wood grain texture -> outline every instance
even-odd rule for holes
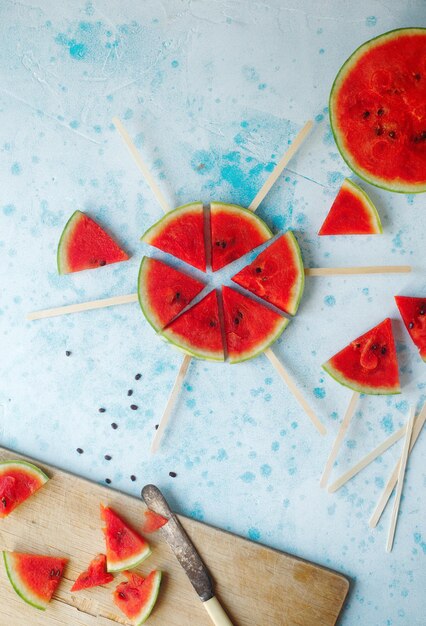
[[[12,626],[27,624],[34,626],[110,626],[128,623],[112,602],[112,591],[123,578],[120,574],[109,586],[95,588],[72,594],[70,589],[77,576],[96,553],[105,551],[99,512],[99,502],[112,506],[137,529],[141,525],[144,506],[140,500],[36,462],[52,478],[45,486],[7,518],[0,520],[0,549],[64,556],[70,559],[63,579],[51,604],[44,613],[27,605],[16,595],[8,581],[4,567],[0,566],[0,583],[2,591],[2,623]],[[181,521],[209,568],[215,581],[217,595],[235,626],[331,626],[335,624],[349,588],[348,580],[337,573],[189,519],[180,517]],[[146,574],[152,569],[159,568],[165,573],[158,602],[148,623],[152,626],[211,626],[209,618],[186,576],[167,546],[155,535],[150,535],[153,554],[137,571]],[[17,454],[0,448],[0,460],[20,458]]]

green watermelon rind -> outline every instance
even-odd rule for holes
[[[396,395],[401,393],[400,385],[396,384],[394,388],[384,387],[373,387],[366,385],[361,385],[350,379],[337,369],[328,361],[321,366],[327,373],[339,383],[357,392],[370,395]]]
[[[133,618],[133,622],[134,626],[140,626],[145,623],[148,618],[152,612],[157,600],[160,588],[162,577],[162,572],[157,569],[156,574],[154,581],[154,585],[148,604],[145,605],[141,611],[137,616]]]
[[[357,196],[358,200],[362,203],[364,208],[368,214],[370,218],[371,226],[376,228],[375,232],[367,233],[372,235],[383,234],[383,230],[379,214],[374,204],[365,191],[351,179],[345,178],[342,184],[341,190],[346,184],[346,187],[349,187],[352,194]],[[338,236],[337,234],[332,236]]]
[[[333,126],[333,120],[334,102],[336,94],[347,74],[356,63],[362,54],[370,48],[372,48],[378,40],[383,41],[395,38],[402,34],[409,33],[417,33],[422,34],[426,33],[426,28],[418,27],[406,27],[392,30],[377,36],[362,44],[355,50],[340,68],[335,78],[330,92],[329,103],[329,116],[331,128],[337,147],[342,157],[350,169],[357,174],[360,178],[369,183],[380,188],[398,193],[407,193],[412,194],[426,192],[426,181],[420,184],[415,186],[408,184],[386,181],[358,167],[351,159],[346,150],[341,144],[339,138],[340,132]]]
[[[111,563],[107,555],[107,572],[110,573],[120,572],[121,571],[134,569],[148,558],[152,553],[151,547],[147,544],[142,551],[139,551],[138,553],[120,561],[114,561],[114,563]]]
[[[57,250],[57,266],[59,274],[67,274],[71,272],[67,262],[66,253],[69,241],[73,234],[74,228],[72,228],[79,218],[85,214],[80,211],[76,210],[70,217],[66,223],[62,232],[59,242]]]
[[[152,259],[150,257],[144,256],[141,262],[138,275],[138,299],[141,310],[146,319],[156,332],[160,332],[161,328],[161,324],[155,322],[156,314],[153,308],[148,305],[148,300],[142,293],[142,284],[144,272],[147,265]]]
[[[0,476],[4,475],[3,469],[27,470],[27,472],[40,480],[40,486],[44,485],[50,478],[39,468],[33,464],[29,462],[22,460],[16,460],[12,460],[0,461]]]
[[[301,299],[303,295],[305,282],[305,276],[303,260],[299,244],[293,232],[289,230],[284,234],[288,234],[292,242],[294,250],[296,257],[294,260],[297,264],[300,272],[300,277],[297,294],[293,300],[287,308],[290,315],[296,315],[298,309],[300,304]]]
[[[213,211],[222,207],[235,212],[238,216],[242,214],[246,217],[250,219],[251,222],[259,228],[259,231],[264,233],[268,237],[265,241],[273,237],[273,233],[264,221],[253,211],[247,208],[234,204],[214,201],[210,203],[210,211]]]
[[[282,317],[282,322],[275,331],[266,338],[263,342],[259,344],[249,352],[245,352],[243,358],[231,359],[229,356],[229,362],[231,365],[240,363],[246,361],[250,360],[260,355],[273,345],[277,341],[288,325],[290,321],[288,318]]]
[[[3,558],[8,578],[13,588],[17,594],[19,596],[28,604],[40,610],[46,610],[49,603],[49,601],[44,602],[33,594],[31,590],[20,581],[19,577],[15,575],[12,559],[12,555],[8,551],[3,551]]]

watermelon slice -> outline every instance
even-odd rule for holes
[[[82,212],[77,210],[72,215],[65,226],[59,242],[57,254],[57,263],[59,274],[65,274],[100,267],[109,264],[128,260],[128,256],[117,244],[97,223]]]
[[[148,322],[158,331],[162,329],[176,317],[203,289],[205,285],[201,282],[181,272],[158,260],[147,257],[143,257],[140,268],[138,282],[138,295],[141,308]]]
[[[161,571],[153,570],[145,579],[141,576],[130,572],[123,572],[129,581],[119,584],[113,594],[114,603],[131,621],[134,626],[138,626],[142,624],[147,620],[153,609],[157,599],[161,582],[162,575]]]
[[[162,335],[169,341],[190,355],[200,358],[217,361],[223,361],[224,357],[217,296],[216,291],[212,291],[204,297],[204,298],[173,321],[162,331]]]
[[[142,241],[176,257],[202,271],[206,271],[206,257],[204,235],[204,211],[202,202],[195,202],[177,208],[167,214],[144,233]]]
[[[75,592],[84,589],[107,584],[114,580],[114,576],[107,572],[107,566],[106,555],[102,554],[98,554],[89,564],[88,568],[80,574],[71,589],[71,592]]]
[[[391,320],[388,318],[364,334],[353,341],[323,365],[325,370],[340,383],[363,394],[395,394],[400,393],[400,388],[397,357],[392,329]]]
[[[230,363],[236,363],[253,358],[261,353],[274,342],[276,341],[288,324],[289,320],[279,315],[262,304],[245,296],[231,288],[223,286],[222,291],[224,310],[224,321],[228,355]]]
[[[0,462],[0,518],[6,517],[17,507],[45,484],[49,480],[47,475],[34,465],[25,461],[19,460],[8,461]]]
[[[304,269],[299,246],[292,232],[288,232],[281,236],[263,251],[258,256],[253,262],[231,278],[236,283],[285,312],[294,315],[297,311],[304,287]]]
[[[38,609],[45,610],[62,577],[68,559],[46,556],[4,551],[3,553],[4,561],[8,577],[15,591],[24,601]]]
[[[213,202],[210,206],[211,252],[211,264],[213,273],[234,261],[271,238],[272,233],[266,224],[252,211],[236,205],[217,203]]]
[[[426,363],[426,298],[396,296],[395,299],[400,313],[408,332],[419,351],[421,357]]]
[[[373,203],[364,191],[350,179],[345,179],[318,234],[321,236],[328,235],[355,235],[378,234],[382,233],[382,227],[378,213]]]
[[[134,568],[150,556],[151,552],[148,542],[128,526],[111,508],[101,505],[101,517],[105,524],[103,531],[105,536],[107,559],[107,572],[115,572]]]
[[[168,521],[168,519],[153,511],[149,509],[144,512],[144,521],[142,527],[142,532],[149,534],[155,532],[165,525]]]
[[[396,192],[411,193],[426,191],[426,69],[425,64],[426,28],[403,28],[388,32],[365,43],[356,50],[340,69],[332,87],[329,106],[331,126],[339,150],[350,168],[362,178],[373,184]]]

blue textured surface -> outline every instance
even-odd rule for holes
[[[110,478],[114,487],[137,495],[144,482],[157,482],[180,512],[339,570],[354,578],[354,587],[342,620],[343,625],[416,626],[425,625],[426,545],[423,454],[426,441],[423,434],[410,461],[393,554],[384,553],[390,509],[375,532],[368,528],[368,519],[401,450],[398,444],[334,496],[319,490],[318,480],[351,393],[324,374],[320,364],[350,340],[387,316],[394,317],[403,386],[403,396],[362,398],[333,473],[335,477],[406,421],[410,402],[420,406],[426,395],[426,371],[397,316],[393,294],[424,295],[425,196],[398,196],[362,184],[377,204],[385,235],[358,239],[318,238],[316,233],[344,176],[349,175],[330,133],[326,104],[333,76],[351,51],[366,39],[400,25],[424,25],[424,3],[324,2],[315,7],[309,0],[260,2],[155,1],[21,2],[0,1],[0,108],[2,119],[0,131],[1,377],[1,443],[98,481]],[[200,198],[248,204],[302,123],[312,116],[317,124],[310,139],[258,211],[274,230],[294,228],[307,265],[413,263],[412,276],[309,278],[300,310],[275,349],[329,429],[325,440],[318,436],[265,357],[235,367],[193,361],[160,455],[150,459],[149,446],[182,356],[155,336],[136,304],[32,323],[24,321],[27,311],[134,291],[143,246],[139,242],[140,234],[162,214],[110,122],[113,115],[121,116],[172,206]],[[77,207],[102,221],[133,256],[130,262],[70,276],[57,276],[55,261],[57,242],[66,219]]]

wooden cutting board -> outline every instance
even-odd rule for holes
[[[99,511],[99,502],[110,505],[137,529],[141,523],[144,507],[140,500],[33,461],[52,478],[45,486],[7,518],[0,520],[0,549],[64,556],[70,559],[63,579],[51,604],[44,613],[23,602],[10,586],[4,567],[0,564],[0,582],[2,597],[0,623],[9,626],[37,625],[68,626],[110,626],[129,623],[112,603],[112,591],[123,578],[121,574],[106,587],[99,587],[72,594],[69,589],[79,573],[84,570],[94,554],[105,551]],[[180,518],[184,526],[211,572],[216,583],[217,594],[236,626],[331,626],[335,624],[349,588],[348,580],[340,574],[186,518]],[[137,570],[144,574],[155,568],[162,569],[164,576],[158,602],[148,622],[150,626],[211,626],[210,621],[186,576],[166,544],[162,543],[158,534],[150,537],[154,554]],[[24,458],[0,447],[0,460]]]

